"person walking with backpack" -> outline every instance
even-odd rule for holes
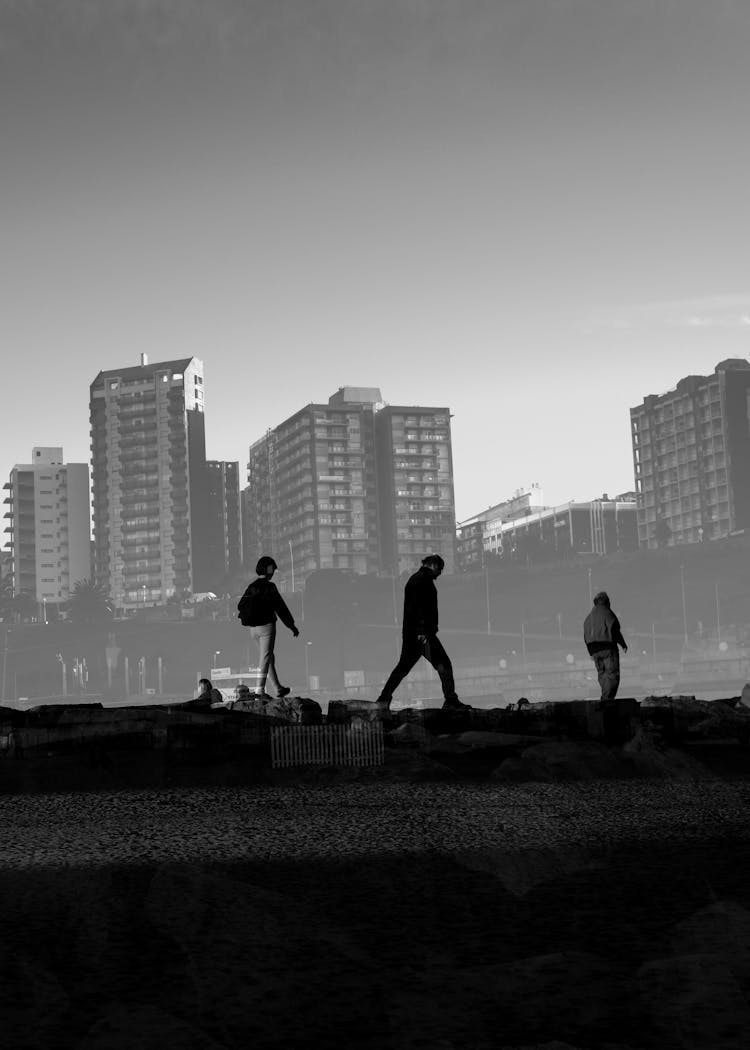
[[[238,604],[238,614],[242,625],[250,627],[252,637],[257,641],[259,648],[259,677],[255,694],[256,698],[271,699],[265,689],[268,681],[277,698],[283,698],[291,692],[291,688],[281,685],[277,676],[274,651],[277,617],[287,626],[296,639],[300,634],[295,624],[293,616],[272,579],[278,565],[271,556],[261,556],[256,565],[257,579],[249,584]]]

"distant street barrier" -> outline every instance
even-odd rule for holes
[[[274,727],[271,731],[271,752],[273,768],[309,765],[338,766],[375,766],[384,764],[384,741],[382,727],[379,723],[358,725],[288,726]]]

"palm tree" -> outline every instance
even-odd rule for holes
[[[68,602],[68,610],[72,621],[89,623],[99,619],[112,617],[113,611],[112,601],[101,586],[94,583],[87,577],[75,583],[72,594]]]

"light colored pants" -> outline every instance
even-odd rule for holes
[[[270,623],[265,625],[250,627],[251,635],[258,643],[259,649],[259,673],[256,690],[256,695],[265,693],[267,680],[277,695],[282,688],[277,677],[275,664],[274,649],[276,633],[276,623]]]

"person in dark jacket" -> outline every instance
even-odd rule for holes
[[[383,687],[376,704],[383,710],[388,710],[395,690],[422,656],[432,664],[439,675],[443,692],[445,709],[462,709],[468,707],[457,698],[451,661],[438,637],[438,601],[435,580],[443,572],[444,562],[441,556],[434,554],[423,559],[420,569],[410,577],[405,586],[402,634],[402,648],[399,660]]]
[[[269,556],[261,556],[256,565],[257,578],[248,586],[239,603],[241,623],[249,627],[259,646],[259,675],[254,696],[264,699],[270,698],[266,691],[266,685],[269,681],[278,699],[291,693],[290,688],[280,684],[277,676],[274,653],[277,616],[289,629],[295,638],[300,635],[292,614],[271,578],[278,567],[275,560]]]
[[[594,596],[592,610],[584,620],[584,641],[596,667],[600,687],[602,701],[613,700],[616,696],[620,681],[619,646],[626,652],[628,647],[622,635],[619,620],[610,607],[610,600],[606,592],[602,591]]]
[[[223,703],[223,697],[220,691],[214,687],[210,680],[206,678],[201,678],[198,683],[198,695],[192,700],[183,705],[198,709],[209,709],[214,704]]]

